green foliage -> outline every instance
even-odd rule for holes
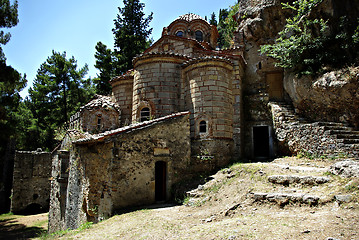
[[[115,23],[115,27],[113,31],[115,38],[115,42],[114,44],[115,48],[114,55],[116,59],[116,64],[115,73],[118,75],[125,73],[129,69],[133,68],[132,61],[135,56],[141,53],[150,46],[149,36],[152,32],[152,28],[149,28],[149,25],[152,19],[152,13],[146,17],[143,11],[145,4],[140,2],[139,0],[123,0],[124,7],[119,9],[119,13],[114,21]]]
[[[11,34],[0,30],[0,127],[1,131],[0,138],[0,168],[2,162],[1,160],[7,145],[15,139],[17,138],[18,131],[17,130],[18,121],[17,110],[21,101],[20,92],[26,85],[26,75],[22,76],[19,72],[12,67],[6,64],[6,58],[2,49],[2,46],[9,42]],[[10,28],[15,26],[18,22],[18,2],[14,1],[12,5],[9,0],[0,0],[0,28]]]
[[[111,86],[109,82],[113,77],[121,75],[133,68],[132,61],[135,56],[141,53],[150,46],[151,42],[149,39],[153,28],[149,29],[149,25],[152,19],[152,13],[146,17],[143,11],[145,5],[138,0],[123,0],[124,8],[119,8],[119,13],[116,19],[114,19],[115,25],[114,29],[112,30],[114,35],[114,44],[115,50],[108,49],[107,46],[100,42],[97,43],[95,56],[96,60],[95,67],[101,72],[94,81],[97,93],[106,95],[111,93]]]
[[[217,26],[219,24],[217,22],[215,13],[214,12],[211,14],[211,18],[209,22],[211,25]]]
[[[17,11],[18,6],[18,2],[16,0],[11,6],[11,4],[10,0],[0,0],[0,28],[10,28],[16,26],[18,22],[18,9]],[[4,31],[0,31],[0,61],[5,61],[5,56],[2,49],[1,45],[4,45],[10,41],[11,35],[10,33],[5,33]]]
[[[109,82],[114,76],[114,60],[113,53],[110,48],[109,50],[106,45],[101,42],[98,42],[96,46],[96,51],[95,55],[96,61],[95,67],[100,70],[100,75],[99,73],[98,77],[93,80],[95,84],[97,93],[103,95],[108,95],[110,94],[112,89],[110,84]]]
[[[91,85],[92,83],[91,79],[84,79],[88,69],[87,65],[77,70],[77,62],[74,57],[66,59],[66,52],[60,53],[53,51],[52,55],[40,66],[32,87],[29,91],[29,101],[28,105],[33,116],[33,120],[29,129],[35,139],[34,145],[38,147],[42,147],[48,150],[52,150],[57,142],[55,139],[55,131],[63,125],[67,123],[71,115],[75,113],[82,105],[89,101],[94,92]]]
[[[238,22],[234,20],[233,16],[238,12],[239,8],[239,1],[238,3],[232,6],[230,6],[229,10],[227,9],[220,9],[219,14],[218,30],[219,34],[218,45],[221,48],[227,48],[231,46],[232,44],[233,39],[233,35],[238,26]]]
[[[219,12],[219,17],[218,26],[219,37],[218,42],[218,46],[221,48],[228,46],[229,46],[229,43],[226,42],[226,37],[225,37],[227,25],[226,20],[227,16],[228,18],[228,13],[229,13],[227,9],[220,9]]]
[[[328,21],[310,17],[312,12],[323,0],[297,0],[291,4],[287,3],[283,3],[283,8],[293,10],[293,16],[287,19],[286,24],[283,30],[279,32],[279,36],[274,44],[263,45],[260,50],[262,54],[272,57],[277,60],[276,66],[291,70],[300,76],[305,75],[313,75],[322,73],[325,67],[337,68],[355,59],[358,46],[355,44],[354,30],[352,21],[348,21],[345,16],[340,18],[340,25],[339,29],[329,31]]]

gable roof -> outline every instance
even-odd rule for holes
[[[169,115],[155,119],[138,123],[132,124],[131,125],[120,128],[114,130],[106,131],[102,133],[90,135],[90,134],[82,138],[72,142],[75,144],[85,144],[103,141],[105,139],[111,136],[122,133],[129,132],[130,132],[150,126],[154,124],[157,124],[165,121],[171,119],[177,118],[183,116],[191,114],[188,110],[187,112],[181,112]]]

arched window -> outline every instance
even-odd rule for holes
[[[102,121],[102,117],[103,116],[99,115],[97,117],[97,129],[100,130],[101,128]]]
[[[183,31],[178,31],[176,34],[176,36],[181,37],[183,37]]]
[[[203,121],[200,121],[199,126],[199,133],[206,133],[207,131],[207,122],[205,120],[201,120]]]
[[[195,36],[196,40],[200,42],[203,41],[203,33],[199,30],[198,29],[195,33]]]
[[[141,109],[140,114],[140,122],[142,122],[150,120],[150,109],[147,107],[145,107]]]

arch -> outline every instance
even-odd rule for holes
[[[180,30],[176,32],[176,36],[181,37],[185,36],[184,35],[184,32]]]
[[[199,123],[199,133],[202,134],[207,133],[208,129],[207,128],[207,122],[205,120],[201,120]]]
[[[102,124],[102,116],[103,115],[99,114],[97,116],[97,130],[101,130],[102,126],[101,128]]]
[[[143,107],[140,111],[140,122],[149,121],[151,118],[151,111],[149,107]]]
[[[199,30],[196,30],[195,33],[195,39],[200,42],[204,41],[203,40],[203,32]]]
[[[210,138],[213,136],[212,123],[211,119],[205,114],[203,113],[199,113],[197,117],[195,119],[194,129],[195,131],[195,137],[203,139]]]

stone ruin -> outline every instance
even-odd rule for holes
[[[112,88],[111,96],[96,96],[71,118],[70,128],[61,145],[54,153],[52,161],[50,209],[49,214],[49,232],[78,227],[85,221],[96,222],[109,217],[115,212],[125,207],[150,204],[171,199],[171,188],[178,182],[199,172],[210,171],[226,165],[232,160],[263,161],[285,154],[296,154],[303,151],[319,155],[344,155],[358,158],[359,140],[358,132],[346,123],[319,123],[298,114],[292,105],[292,93],[284,81],[284,70],[275,66],[273,60],[259,54],[260,45],[274,39],[281,28],[288,13],[281,11],[280,1],[254,1],[245,1],[235,18],[241,23],[234,35],[233,48],[217,50],[218,30],[198,15],[188,14],[179,17],[163,30],[162,37],[140,55],[133,59],[134,68],[110,81]],[[244,21],[241,15],[246,14]]]

